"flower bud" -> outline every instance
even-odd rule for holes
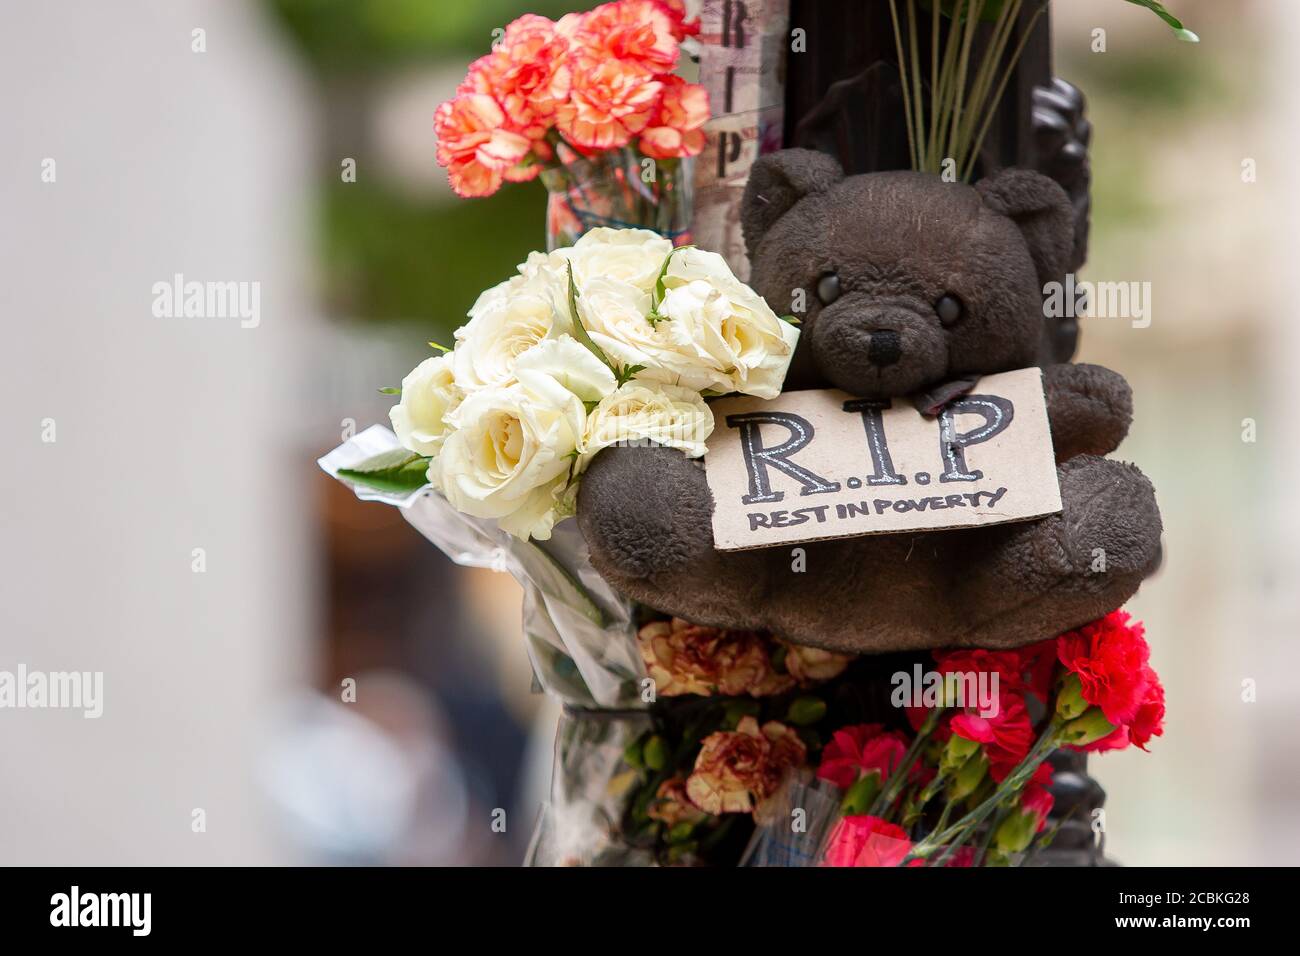
[[[1027,848],[1038,830],[1039,818],[1036,813],[1027,813],[1018,809],[1008,815],[999,826],[994,836],[995,846],[1004,854],[1021,853]]]
[[[984,779],[988,769],[989,763],[985,754],[981,750],[966,761],[957,772],[950,787],[949,799],[954,802],[964,799],[976,790]]]
[[[855,782],[847,791],[841,803],[841,809],[844,815],[862,815],[867,813],[881,790],[881,778],[879,773],[874,771],[866,774]]]
[[[1071,673],[1065,677],[1057,694],[1055,711],[1058,717],[1067,722],[1083,715],[1090,705],[1083,697],[1081,683],[1077,674]]]
[[[1117,728],[1109,722],[1099,707],[1090,707],[1083,715],[1067,723],[1061,733],[1061,742],[1077,746],[1085,746],[1110,735]]]
[[[785,719],[786,722],[802,727],[813,725],[819,721],[825,716],[827,707],[824,701],[818,698],[810,696],[798,697],[790,703]]]
[[[969,758],[979,751],[980,745],[977,741],[968,740],[955,733],[949,739],[940,756],[940,766],[943,771],[950,772],[954,771],[965,765]]]

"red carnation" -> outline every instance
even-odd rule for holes
[[[942,674],[995,673],[999,675],[999,687],[1008,690],[1015,690],[1024,686],[1024,674],[1026,667],[1026,660],[1022,650],[997,651],[976,648],[933,652],[937,671]]]
[[[1165,693],[1157,675],[1152,668],[1146,667],[1146,674],[1148,685],[1146,694],[1129,728],[1129,736],[1132,743],[1141,749],[1146,750],[1146,745],[1152,737],[1163,735],[1165,710]]]
[[[833,867],[895,867],[900,865],[912,849],[912,844],[903,828],[871,815],[850,815],[840,819],[831,833],[823,865]]]
[[[1022,698],[1013,694],[1003,694],[1001,698],[999,710],[995,716],[986,718],[973,713],[960,714],[953,717],[950,726],[953,734],[982,745],[989,760],[989,773],[995,781],[1001,782],[1029,752],[1035,740],[1032,724]]]
[[[878,772],[883,783],[899,765],[907,748],[904,738],[896,731],[884,732],[881,724],[862,724],[843,728],[835,731],[830,742],[824,748],[817,776],[847,790],[864,774]]]
[[[1082,696],[1088,703],[1098,706],[1108,721],[1119,728],[1131,724],[1145,700],[1153,671],[1148,667],[1149,649],[1141,622],[1130,623],[1130,617],[1125,611],[1115,611],[1098,620],[1057,637],[1057,651],[1060,662],[1079,678]]]

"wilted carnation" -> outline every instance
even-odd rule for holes
[[[784,669],[803,686],[828,681],[839,676],[853,659],[853,655],[844,655],[821,649],[800,645],[777,639],[780,644],[785,648]]]
[[[658,788],[655,799],[650,805],[647,812],[650,818],[660,821],[670,828],[679,823],[697,823],[707,818],[707,814],[693,805],[687,796],[685,778],[675,777],[663,782]]]
[[[657,621],[646,625],[638,632],[638,646],[649,675],[654,682],[657,695],[669,697],[690,694],[705,696],[714,694],[764,696],[790,690],[794,685],[793,679],[776,674],[772,666],[767,642],[760,633],[749,631],[731,631],[692,624],[679,618],[668,621]]]
[[[686,786],[687,795],[695,806],[712,815],[734,812],[762,812],[764,803],[776,794],[786,773],[805,762],[806,748],[794,730],[776,721],[769,721],[760,728],[754,717],[743,717],[734,731],[718,731],[705,738]]]

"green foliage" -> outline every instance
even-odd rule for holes
[[[472,56],[487,53],[496,30],[527,11],[553,18],[594,5],[575,0],[531,0],[526,5],[517,0],[480,0],[452,2],[445,0],[265,0],[270,12],[318,70],[331,72],[451,56]]]
[[[421,333],[446,342],[465,319],[465,313],[482,291],[508,278],[529,252],[544,245],[545,190],[535,183],[509,186],[490,198],[470,200],[420,201],[365,181],[346,184],[334,182],[324,186],[321,219],[324,295],[331,312],[366,320],[419,322]]]
[[[429,458],[398,448],[377,455],[358,464],[351,468],[339,469],[339,476],[348,480],[387,492],[403,493],[417,490],[427,484],[427,473]]]

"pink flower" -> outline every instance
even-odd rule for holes
[[[435,114],[434,124],[438,140],[437,157],[439,164],[448,168],[448,174],[453,190],[463,197],[485,196],[497,191],[507,173],[523,161],[529,150],[529,141],[524,137],[505,128],[505,115],[494,99],[486,94],[463,93],[440,105]]]
[[[896,731],[884,732],[881,724],[860,724],[836,730],[823,750],[817,776],[847,790],[859,779],[869,773],[879,773],[883,783],[900,764],[907,748],[906,740]]]
[[[664,84],[657,111],[649,126],[641,133],[640,148],[647,156],[658,159],[678,158],[697,155],[704,149],[705,135],[701,127],[709,120],[709,102],[707,92],[703,86],[687,83],[679,77],[669,76],[663,79]]]
[[[912,844],[901,827],[870,815],[850,815],[840,819],[832,830],[822,865],[830,867],[895,867],[901,865],[912,848]]]

